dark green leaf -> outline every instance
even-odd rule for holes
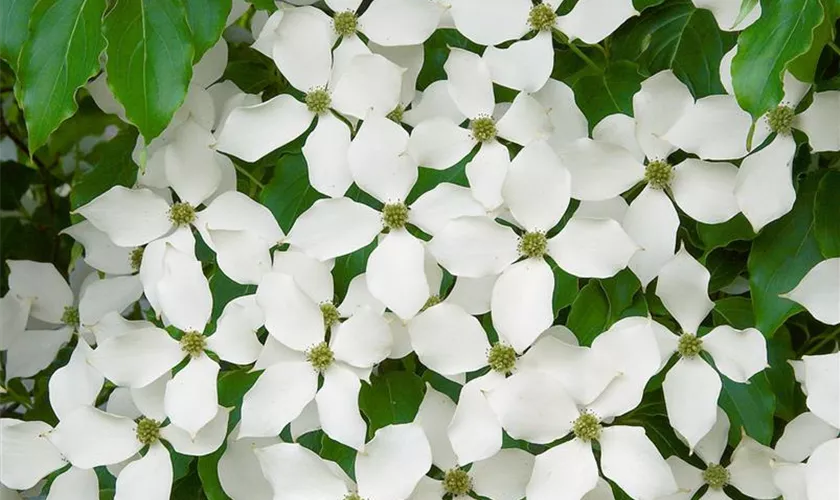
[[[213,300],[213,310],[211,316],[211,321],[217,321],[227,303],[236,298],[241,296],[256,293],[256,285],[243,285],[235,282],[225,275],[218,267],[209,279],[209,284]]]
[[[814,31],[814,38],[810,48],[807,52],[798,57],[791,62],[788,69],[798,80],[805,82],[815,82],[815,71],[819,62],[822,53],[828,43],[834,40],[835,34],[835,24],[840,14],[840,5],[834,0],[820,0],[824,8],[824,19]]]
[[[19,59],[17,96],[25,114],[29,138],[29,150],[33,153],[46,143],[48,137],[59,125],[76,111],[75,92],[99,69],[99,55],[106,46],[101,31],[101,19],[105,9],[105,0],[40,0],[35,5],[30,18],[29,35],[21,50]]]
[[[131,158],[131,154],[135,145],[137,135],[136,131],[128,129],[111,140],[100,144],[91,154],[89,159],[95,164],[92,170],[77,176],[73,183],[70,195],[71,207],[75,209],[87,203],[114,186],[118,185],[130,187],[135,183],[137,176],[137,167]]]
[[[577,337],[581,345],[587,346],[591,344],[595,337],[605,330],[610,316],[610,304],[605,292],[597,280],[592,280],[582,288],[572,304],[566,325]]]
[[[14,70],[17,66],[18,58],[22,47],[27,37],[30,14],[35,3],[35,0],[4,0],[0,6],[0,58],[5,59]]]
[[[578,80],[573,86],[576,102],[586,117],[591,128],[606,116],[616,113],[621,113],[632,115],[632,97],[640,89],[643,78],[639,73],[637,64],[625,61],[621,61],[608,67],[604,73],[598,75],[586,76]]]
[[[825,259],[840,257],[840,203],[837,198],[840,194],[840,171],[829,171],[821,180],[817,189],[814,210],[814,233],[822,255]]]
[[[184,0],[184,6],[186,10],[187,20],[192,33],[192,39],[195,52],[193,57],[195,62],[199,61],[202,55],[218,41],[223,31],[232,6],[232,0]]]
[[[762,372],[752,377],[749,384],[742,384],[731,381],[724,376],[721,377],[723,385],[719,399],[719,405],[726,412],[730,421],[729,444],[734,447],[740,441],[742,428],[751,438],[765,445],[769,445],[773,436],[773,418],[776,404],[776,400],[766,374]]]
[[[797,389],[798,385],[795,379],[793,369],[787,361],[797,357],[792,347],[790,333],[786,327],[781,327],[772,340],[768,340],[768,361],[769,367],[764,371],[776,397],[776,415],[788,421],[804,411],[804,398],[801,392]]]
[[[450,183],[462,186],[468,186],[465,170],[466,165],[476,155],[470,154],[453,166],[444,170],[437,170],[426,168],[420,168],[418,172],[418,178],[406,199],[406,203],[411,204],[421,195],[429,191],[442,183]]]
[[[552,307],[555,317],[561,309],[571,305],[578,293],[578,278],[564,271],[551,260],[551,267],[554,278],[554,286]]]
[[[755,235],[749,222],[743,214],[739,214],[725,223],[711,225],[702,223],[697,223],[697,232],[706,252],[729,245],[732,241],[749,240],[753,239]]]
[[[197,464],[197,469],[201,482],[203,491],[208,500],[230,500],[230,498],[224,491],[221,485],[218,474],[218,463],[225,449],[224,445],[211,454],[199,457]]]
[[[739,276],[741,272],[746,266],[747,254],[731,251],[724,249],[719,249],[710,253],[706,258],[704,265],[710,273],[711,277],[709,285],[709,292],[715,292],[729,285]]]
[[[371,438],[376,430],[391,424],[408,423],[414,420],[424,395],[425,385],[422,379],[413,373],[399,371],[395,371],[371,377],[371,385],[363,384],[359,396],[359,406],[362,413],[366,416],[369,423],[368,428],[368,433]]]
[[[193,51],[192,38],[187,21],[183,3],[177,0],[118,0],[115,6],[105,18],[104,32],[108,41],[107,60],[108,83],[118,101],[124,106],[128,120],[138,127],[147,143],[162,132],[184,100],[192,74]]]
[[[0,166],[0,176],[4,180],[0,184],[0,209],[5,210],[18,210],[20,203],[20,199],[29,188],[31,183],[36,177],[36,170],[16,162],[10,161],[4,161]]]
[[[715,326],[722,325],[729,325],[737,329],[753,328],[755,321],[751,302],[748,298],[742,297],[728,297],[717,301],[716,300],[713,311],[713,319]]]
[[[304,157],[300,154],[284,156],[278,161],[273,178],[261,193],[260,200],[274,215],[283,231],[288,233],[297,217],[311,206],[316,201],[324,197],[309,184],[307,167]]]
[[[324,434],[322,438],[320,456],[326,460],[330,460],[338,464],[351,479],[355,480],[355,459],[357,454],[356,450],[334,440]]]
[[[286,83],[273,61],[263,54],[248,46],[238,44],[229,46],[228,64],[222,79],[233,81],[244,92],[254,94],[267,93],[262,97],[266,99],[278,94],[281,89],[285,87]]]
[[[423,90],[434,81],[446,79],[446,74],[443,67],[449,55],[449,48],[453,47],[466,49],[477,53],[481,53],[481,47],[473,43],[454,29],[438,29],[432,35],[424,44],[424,60],[423,65],[417,79],[417,90]]]
[[[630,307],[633,302],[636,292],[641,289],[641,284],[637,277],[628,269],[624,269],[614,276],[606,279],[600,280],[601,287],[605,293],[610,307],[608,320],[606,326],[607,328],[620,318],[623,312]]]
[[[360,274],[365,272],[368,259],[374,248],[376,248],[377,242],[375,238],[370,244],[350,254],[336,258],[332,272],[334,281],[334,292],[337,304],[343,299],[352,279]]]
[[[226,407],[241,407],[243,396],[254,384],[261,374],[261,372],[250,372],[246,370],[226,371],[218,377],[218,385],[219,405]]]

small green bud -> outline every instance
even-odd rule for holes
[[[340,315],[336,307],[330,302],[325,302],[320,305],[320,309],[323,317],[325,328],[329,328],[340,320]]]
[[[601,433],[602,427],[598,418],[594,415],[590,413],[582,413],[575,421],[573,424],[573,433],[577,438],[587,442],[599,439]]]
[[[76,328],[80,325],[80,319],[79,312],[77,308],[70,306],[66,306],[64,310],[63,314],[61,318],[61,322],[66,325]]]
[[[447,471],[444,476],[443,485],[445,491],[450,494],[455,495],[466,495],[472,488],[472,480],[467,472],[459,468],[454,468]]]
[[[401,123],[404,115],[405,109],[401,104],[397,104],[397,106],[389,113],[386,116],[388,119],[396,123]]]
[[[480,116],[470,121],[470,126],[474,139],[479,142],[485,142],[493,140],[496,137],[497,133],[495,122],[492,117],[486,116]]]
[[[304,100],[309,111],[318,115],[322,114],[328,111],[331,104],[331,98],[329,92],[324,88],[315,88],[306,93]]]
[[[703,340],[694,335],[689,333],[684,333],[679,337],[677,350],[680,355],[685,358],[692,358],[698,355],[703,349]]]
[[[645,179],[651,187],[662,190],[668,188],[673,178],[673,167],[665,161],[659,160],[648,162],[645,172]]]
[[[134,272],[138,272],[140,269],[142,263],[142,259],[144,254],[144,247],[138,247],[131,251],[130,256],[130,260],[131,266]]]
[[[773,132],[784,135],[789,135],[791,132],[793,121],[795,117],[795,113],[792,107],[785,105],[779,105],[778,107],[768,112],[766,116],[769,126]]]
[[[522,256],[530,258],[540,258],[545,255],[547,248],[547,239],[544,233],[538,231],[534,232],[528,232],[520,237],[518,245],[518,251]]]
[[[540,3],[533,6],[529,14],[528,22],[532,29],[538,31],[547,31],[553,29],[557,16],[553,9],[548,4]]]
[[[335,13],[333,17],[333,25],[336,33],[340,36],[344,37],[352,35],[356,33],[358,25],[357,15],[353,11],[347,10],[349,11],[339,12]]]
[[[489,366],[495,371],[506,374],[511,372],[515,366],[517,358],[515,349],[510,346],[498,343],[497,343],[489,349],[487,361]]]
[[[187,203],[179,202],[174,204],[170,207],[169,214],[169,218],[175,225],[180,226],[188,225],[194,222],[196,217],[195,209]]]
[[[152,444],[158,440],[160,436],[160,423],[152,419],[144,417],[137,422],[136,439],[144,445],[148,445]]]
[[[426,310],[429,308],[439,304],[441,301],[440,297],[436,295],[431,295],[427,300],[421,309],[421,312]]]
[[[409,208],[403,203],[389,203],[384,205],[382,211],[383,225],[387,228],[394,230],[403,228],[409,220]]]
[[[730,472],[722,466],[718,464],[710,464],[702,475],[704,481],[711,489],[720,490],[725,486],[729,484],[730,478]]]
[[[308,350],[305,354],[307,360],[317,371],[322,372],[326,370],[334,361],[334,353],[326,342],[321,342]]]
[[[196,331],[187,331],[180,339],[181,350],[193,357],[196,357],[202,354],[205,348],[206,342],[206,338],[200,333]]]

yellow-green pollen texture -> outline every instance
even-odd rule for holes
[[[488,364],[494,371],[506,374],[511,372],[515,366],[516,362],[516,353],[513,347],[498,343],[490,347],[487,360]]]
[[[768,124],[772,131],[783,135],[787,135],[791,133],[792,126],[795,115],[793,108],[786,105],[781,105],[767,113],[767,118]]]
[[[304,100],[308,110],[313,113],[320,115],[328,111],[331,104],[331,97],[327,90],[323,88],[315,88],[306,93]]]
[[[424,304],[422,308],[421,307],[421,312],[426,310],[429,308],[439,304],[441,301],[440,297],[436,295],[431,295]]]
[[[358,493],[348,493],[344,498],[344,500],[365,500],[365,499],[361,497]]]
[[[383,224],[386,228],[394,230],[403,228],[408,221],[409,215],[409,209],[404,203],[391,203],[383,205],[382,214]]]
[[[518,245],[518,250],[521,255],[530,258],[540,258],[546,253],[547,247],[547,239],[544,233],[536,231],[538,232],[528,232],[520,237]]]
[[[201,333],[195,331],[191,331],[184,333],[180,340],[181,350],[193,357],[197,357],[204,351],[206,343],[206,338]]]
[[[333,23],[335,31],[337,34],[343,37],[353,35],[357,30],[358,23],[356,14],[352,11],[347,11],[335,13],[333,17]]]
[[[486,142],[492,140],[496,137],[497,131],[493,118],[486,116],[480,116],[470,121],[470,128],[476,141],[481,142]]]
[[[180,226],[188,225],[194,222],[196,217],[195,209],[187,203],[179,202],[174,204],[170,207],[169,214],[169,218],[175,225]]]
[[[148,445],[152,444],[158,440],[160,436],[160,423],[152,419],[144,417],[137,422],[136,439],[144,445]]]
[[[467,472],[459,468],[454,468],[447,471],[444,476],[443,485],[445,491],[450,494],[455,495],[466,495],[472,488],[472,480]]]
[[[645,179],[651,187],[662,190],[669,186],[673,177],[673,167],[667,162],[660,160],[650,161],[646,167],[645,174]]]
[[[325,302],[320,305],[320,309],[323,317],[325,328],[328,328],[332,325],[336,323],[340,320],[340,315],[336,307],[330,302]]]
[[[142,259],[144,254],[144,247],[138,247],[131,251],[129,259],[131,266],[134,272],[138,272],[140,269],[142,263]]]
[[[78,327],[80,325],[80,321],[79,312],[77,308],[70,306],[65,307],[61,318],[61,322],[66,325],[74,327]]]
[[[681,357],[688,358],[693,358],[702,352],[703,340],[690,333],[684,333],[679,337],[677,349]]]
[[[586,442],[599,439],[601,433],[602,427],[597,417],[590,413],[582,413],[575,421],[573,424],[573,432],[576,437]]]
[[[551,30],[554,26],[557,16],[553,9],[548,5],[541,3],[532,7],[528,19],[529,25],[533,30],[542,31]]]
[[[703,479],[712,489],[719,490],[728,484],[730,479],[730,472],[722,466],[718,464],[711,464],[703,473]]]
[[[306,353],[306,359],[317,371],[322,372],[328,368],[334,362],[334,353],[326,342],[321,342],[308,350]]]
[[[391,112],[386,115],[388,119],[396,123],[401,123],[404,115],[405,109],[401,104],[398,104]]]

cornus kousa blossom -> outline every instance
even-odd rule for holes
[[[836,305],[840,304],[840,258],[833,258],[821,262],[814,266],[802,279],[793,290],[780,296],[794,301],[805,307],[812,316],[819,321],[832,325],[840,324],[840,308]]]
[[[771,461],[773,482],[785,498],[832,498],[837,496],[840,492],[835,480],[840,454],[840,441],[837,437],[840,431],[810,412],[805,412],[790,421],[774,447],[774,455]]]

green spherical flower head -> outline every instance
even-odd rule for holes
[[[305,104],[310,112],[320,115],[328,111],[331,104],[331,97],[327,90],[323,88],[316,88],[309,91],[305,96]]]
[[[532,7],[528,19],[529,24],[532,29],[538,31],[547,31],[553,28],[557,17],[555,12],[550,6],[543,3],[541,3]]]
[[[677,350],[680,355],[685,358],[692,358],[700,354],[702,350],[703,342],[702,340],[694,335],[688,333],[684,333],[679,337]]]
[[[390,203],[384,205],[382,211],[383,225],[387,228],[394,230],[403,228],[409,220],[409,208],[403,203]]]
[[[328,368],[334,362],[334,353],[326,342],[322,342],[306,351],[306,359],[317,371],[322,372]]]
[[[136,439],[144,445],[148,445],[152,444],[158,440],[160,436],[160,423],[152,419],[143,417],[137,422]]]
[[[180,226],[188,225],[194,222],[196,217],[195,209],[187,203],[179,202],[174,204],[170,207],[169,214],[169,218],[175,225]]]
[[[80,321],[79,312],[77,308],[70,306],[66,306],[64,310],[63,314],[61,318],[61,322],[66,325],[76,328],[80,325]]]
[[[336,307],[330,302],[325,302],[320,305],[320,309],[323,317],[325,328],[328,328],[332,325],[340,320],[340,315]]]
[[[438,305],[441,301],[440,297],[436,295],[431,295],[424,304],[422,308],[421,307],[421,312],[426,310],[433,306]]]
[[[795,115],[793,108],[786,105],[781,105],[776,108],[768,112],[766,116],[767,118],[768,124],[772,131],[783,135],[787,135],[791,133],[792,126]]]
[[[489,349],[487,360],[488,364],[494,371],[506,374],[511,372],[515,366],[517,357],[514,348],[510,346],[498,343],[497,343]]]
[[[573,432],[576,437],[586,442],[599,439],[601,433],[602,427],[598,418],[594,415],[590,413],[582,413],[575,421],[573,424]]]
[[[447,471],[444,476],[443,485],[445,491],[450,494],[455,495],[466,495],[472,488],[472,480],[466,471],[459,468],[454,468]]]
[[[547,247],[547,239],[544,233],[538,231],[534,232],[528,232],[519,238],[518,251],[522,256],[530,258],[540,258],[546,253]]]
[[[651,187],[661,190],[667,188],[671,183],[673,176],[673,167],[665,161],[659,160],[648,162],[645,172],[645,179]]]
[[[481,142],[486,142],[492,140],[496,137],[497,131],[493,118],[486,116],[480,116],[470,121],[470,128],[476,141]]]
[[[730,479],[730,472],[722,466],[718,464],[711,464],[702,474],[703,479],[712,489],[719,490],[728,484]]]
[[[142,263],[142,259],[144,254],[144,247],[138,247],[131,251],[130,256],[130,263],[132,268],[134,272],[138,272],[140,269]]]
[[[396,123],[401,123],[404,115],[405,109],[400,103],[391,112],[386,115],[388,119]]]
[[[353,35],[357,30],[358,22],[356,14],[352,11],[336,12],[333,17],[333,23],[335,31],[338,35],[343,37]]]
[[[193,357],[196,357],[202,354],[205,348],[206,342],[206,338],[201,333],[194,331],[191,331],[184,333],[180,340],[180,344],[183,351]]]

